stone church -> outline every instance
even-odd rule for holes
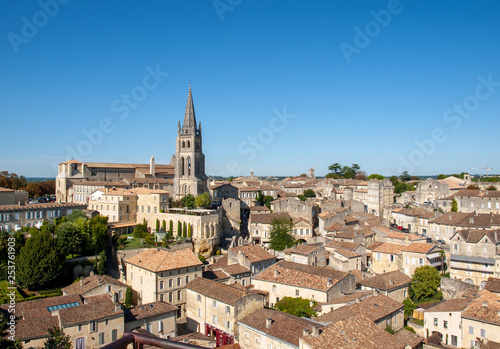
[[[88,191],[97,188],[120,187],[146,187],[152,189],[158,189],[167,190],[173,199],[179,199],[188,194],[197,195],[208,191],[207,182],[207,177],[205,173],[205,158],[202,148],[202,138],[201,121],[197,126],[191,86],[189,86],[188,98],[182,127],[179,120],[176,142],[176,153],[172,157],[170,164],[156,164],[152,156],[149,164],[107,163],[82,162],[73,159],[59,164],[56,180],[56,198],[58,202],[74,202],[81,201],[80,197],[89,197],[79,193],[78,190]]]

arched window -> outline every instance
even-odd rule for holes
[[[187,143],[187,147],[190,148],[190,142],[188,139]]]
[[[183,140],[182,144],[182,148],[185,148],[185,142]]]
[[[180,162],[181,176],[184,176],[185,174],[184,163],[184,159],[185,158],[181,157]]]
[[[190,157],[188,157],[187,166],[188,164],[187,173],[189,177],[191,174],[191,161]]]

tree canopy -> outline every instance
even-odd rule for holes
[[[208,192],[206,192],[201,194],[196,197],[195,202],[196,207],[201,208],[211,208],[212,204],[212,200]]]
[[[281,251],[294,245],[295,243],[295,239],[291,234],[293,227],[291,220],[284,218],[274,218],[271,223],[270,242],[270,248],[279,251]]]
[[[72,349],[71,337],[69,335],[65,335],[63,331],[58,327],[54,327],[49,330],[49,336],[44,343],[44,349]]]
[[[328,167],[330,173],[325,176],[328,178],[355,178],[359,170],[360,170],[360,166],[357,164],[353,164],[350,166],[344,166],[339,163],[334,163]]]
[[[438,290],[440,286],[441,282],[441,277],[437,269],[433,267],[429,266],[422,266],[415,269],[409,288],[409,296],[413,302],[417,304],[425,302],[437,301],[442,299],[442,292]]]
[[[17,264],[17,279],[22,286],[32,290],[42,289],[52,286],[63,271],[63,267],[65,260],[65,255],[61,249],[57,239],[53,238],[49,232],[40,232],[27,240],[25,246],[21,249]]]
[[[385,177],[379,174],[372,174],[368,176],[367,179],[368,180],[374,179],[383,180]]]
[[[185,196],[181,200],[185,208],[192,209],[196,208],[196,200],[194,196],[190,194],[189,194]]]
[[[274,307],[277,310],[291,314],[300,317],[305,317],[309,318],[314,317],[318,314],[312,309],[317,305],[314,300],[311,307],[311,301],[307,299],[304,299],[300,297],[296,298],[288,297],[284,297],[276,303]]]

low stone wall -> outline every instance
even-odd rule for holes
[[[441,277],[441,290],[443,294],[443,298],[446,300],[460,298],[464,292],[471,289],[478,291],[480,287],[466,283],[458,279],[454,279],[445,277]]]

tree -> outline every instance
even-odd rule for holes
[[[182,237],[186,238],[187,236],[187,227],[186,222],[183,222],[182,233]]]
[[[108,228],[107,224],[108,218],[103,216],[96,216],[91,219],[90,224],[90,228],[92,243],[93,252],[96,253],[105,249],[109,238]],[[147,225],[146,227],[146,233],[147,231]]]
[[[105,250],[103,250],[100,255],[100,257],[97,263],[97,272],[99,275],[103,275],[105,274],[105,270],[106,260],[107,259]]]
[[[166,221],[164,220],[162,220],[162,230],[166,231],[167,230],[166,227]]]
[[[297,198],[301,200],[302,201],[306,201],[306,197],[303,195],[299,194],[298,196],[297,194]]]
[[[182,224],[179,220],[177,226],[177,235],[178,237],[182,236]]]
[[[84,212],[83,212],[80,210],[74,210],[68,215],[67,216],[68,221],[73,222],[74,222],[80,218],[88,219],[87,218],[87,217]]]
[[[333,174],[341,174],[341,171],[342,167],[339,163],[335,163],[331,165],[328,168],[329,171],[333,172]]]
[[[439,174],[437,177],[438,180],[443,179],[445,179],[447,176],[444,174]]]
[[[446,259],[446,254],[444,250],[440,250],[439,252],[442,265],[441,270],[441,275],[445,274],[446,268],[446,263],[445,265]]]
[[[318,314],[313,309],[316,305],[316,303],[313,299],[311,307],[311,301],[307,299],[304,299],[300,297],[296,298],[288,297],[284,297],[276,303],[274,307],[277,310],[291,314],[300,317],[305,317],[309,318],[314,317]]]
[[[63,331],[58,327],[54,327],[49,329],[49,336],[44,344],[44,349],[72,349],[71,338],[69,335],[65,335]]]
[[[169,221],[169,225],[168,236],[169,238],[173,236],[173,221],[171,220]]]
[[[362,170],[358,170],[355,175],[355,179],[360,180],[367,180],[367,176],[366,172]]]
[[[394,192],[397,193],[401,193],[407,190],[407,187],[405,183],[403,183],[399,182],[395,187]]]
[[[26,245],[21,249],[17,264],[17,279],[22,286],[32,290],[36,290],[48,287],[54,285],[56,280],[62,273],[65,260],[65,255],[56,239],[51,236],[48,232],[41,232],[27,240]]]
[[[190,194],[188,194],[182,198],[182,202],[185,208],[192,209],[196,208],[196,200],[194,196]]]
[[[493,191],[497,191],[497,187],[493,185],[491,185],[485,188],[487,190]]]
[[[355,177],[356,172],[352,167],[348,166],[343,166],[341,171],[344,178],[348,178],[351,179]]]
[[[291,220],[286,218],[274,218],[271,223],[270,244],[270,248],[279,251],[283,250],[294,245],[295,243],[295,239],[291,234],[293,227]]]
[[[372,174],[368,176],[367,179],[368,180],[374,179],[383,180],[385,177],[379,174]]]
[[[455,198],[453,198],[451,207],[451,211],[453,212],[457,212],[458,210],[458,204]]]
[[[394,175],[389,178],[389,179],[394,186],[396,186],[399,182],[398,177]]]
[[[470,184],[472,185],[468,185],[466,188],[466,189],[471,190],[478,190],[480,189],[478,185],[476,184]]]
[[[409,295],[413,302],[417,304],[425,302],[437,301],[442,299],[442,293],[438,289],[440,286],[441,277],[437,269],[433,267],[429,266],[422,266],[415,269],[409,288]]]
[[[133,297],[132,288],[129,286],[126,291],[125,297],[125,301],[124,304],[126,308],[130,308],[132,304]]]
[[[66,255],[70,254],[74,257],[75,254],[81,254],[85,242],[83,235],[76,225],[70,222],[66,222],[58,226],[56,230],[56,235],[61,247]]]
[[[195,201],[196,207],[201,208],[210,208],[212,205],[212,201],[208,191],[197,196]]]
[[[156,227],[156,231],[157,233],[160,229],[160,222],[158,218],[156,220],[156,224],[155,229]]]
[[[411,180],[411,176],[409,175],[408,171],[404,171],[400,176],[400,180],[405,181],[407,181]]]
[[[411,316],[413,312],[417,307],[409,297],[408,297],[402,302],[404,306],[404,313],[407,317]]]
[[[316,193],[312,189],[308,189],[304,191],[304,196],[307,198],[312,198],[316,197]]]
[[[144,238],[148,233],[147,227],[143,224],[138,224],[135,228],[134,226],[133,235],[136,238]]]
[[[188,225],[188,229],[187,238],[191,239],[192,235],[192,226],[190,222]]]

